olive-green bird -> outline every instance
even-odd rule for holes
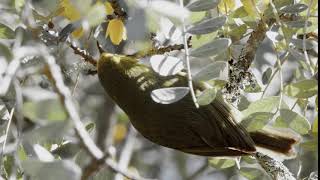
[[[196,108],[192,99],[190,93],[180,100],[171,104],[161,104],[153,101],[150,94],[155,89],[171,87],[187,87],[188,85],[186,76],[180,74],[164,77],[159,75],[149,67],[138,62],[138,60],[128,56],[103,53],[98,61],[97,70],[100,81],[106,91],[111,97],[128,116],[133,125],[144,137],[157,144],[170,148],[193,154],[205,156],[228,156],[251,155],[256,152],[256,147],[258,146],[288,155],[292,153],[292,147],[298,140],[293,137],[280,135],[279,133],[270,133],[265,131],[247,132],[242,126],[238,124],[233,114],[229,105],[223,100],[221,96],[217,96],[213,102],[207,105]],[[201,82],[194,82],[194,86],[195,90],[203,91],[205,88]]]

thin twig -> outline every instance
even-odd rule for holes
[[[150,56],[155,55],[163,54],[168,53],[174,51],[179,51],[185,49],[184,44],[175,44],[173,45],[169,45],[164,47],[156,48],[155,47],[150,49],[146,51],[141,51],[131,55],[128,55],[134,58],[139,59]],[[192,37],[190,36],[187,41],[187,44],[190,49],[192,47],[191,43],[191,39]]]
[[[68,42],[68,43],[71,49],[72,48],[74,51],[74,53],[79,55],[84,58],[85,61],[91,64],[95,67],[96,67],[97,63],[97,62],[92,56],[91,57],[87,51],[83,50],[78,47],[77,47],[70,42]]]
[[[196,96],[193,88],[193,84],[192,79],[191,70],[189,56],[188,41],[186,29],[185,22],[184,18],[182,21],[183,33],[184,44],[185,54],[185,59],[187,68],[188,84],[193,101],[197,109],[198,107],[199,109],[199,104],[197,102]],[[179,0],[181,8],[182,7],[184,7],[183,0]]]

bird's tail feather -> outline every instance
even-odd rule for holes
[[[299,135],[288,129],[278,129],[266,127],[262,130],[253,132],[250,132],[250,135],[256,145],[256,146],[261,147],[257,150],[261,149],[267,149],[267,151],[271,151],[275,154],[281,154],[286,156],[286,158],[290,158],[295,156],[295,153],[293,145],[299,142],[301,138],[300,137]]]

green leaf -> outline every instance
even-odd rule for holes
[[[300,146],[306,150],[309,151],[317,152],[318,150],[318,140],[316,139],[314,140],[312,140],[301,143],[301,144]]]
[[[245,24],[243,24],[239,26],[238,25],[233,27],[232,25],[231,28],[231,29],[228,33],[230,36],[239,38],[240,39],[244,33],[245,34],[247,31],[247,25]]]
[[[228,78],[228,66],[227,62],[221,61],[216,61],[212,63],[201,69],[200,70],[200,71],[193,76],[193,80],[196,81],[207,81],[212,79],[227,80]]]
[[[0,57],[3,56],[7,59],[6,60],[10,61],[11,60],[13,56],[11,51],[9,47],[8,49],[8,46],[4,45],[5,44],[0,43]],[[0,69],[2,69],[1,67]]]
[[[291,43],[295,45],[295,47],[299,49],[303,49],[303,40],[301,39],[291,39]],[[306,39],[305,41],[306,49],[307,50],[309,50],[315,47],[313,46],[316,46],[316,43],[312,43],[314,42],[311,40]]]
[[[194,57],[207,57],[211,56],[216,55],[223,52],[227,50],[227,49],[230,45],[231,44],[231,40],[227,38],[220,38],[222,39],[217,39],[210,42],[198,48],[194,49],[190,52],[190,55]]]
[[[20,145],[17,152],[18,154],[19,160],[22,161],[26,160],[28,157],[25,151],[23,146],[21,145]]]
[[[246,85],[244,91],[244,92],[249,93],[257,93],[262,91],[262,89],[258,82],[257,82],[255,78],[252,83],[250,85]]]
[[[197,96],[197,101],[200,106],[204,106],[209,104],[215,99],[217,91],[215,88],[209,88],[207,89],[200,94],[198,98]]]
[[[301,109],[305,109],[305,108],[308,104],[308,100],[307,99],[299,98],[297,101],[297,103]]]
[[[89,133],[95,128],[95,124],[91,122],[92,123],[88,123],[85,127],[85,128]]]
[[[252,114],[251,114],[241,121],[241,125],[243,125],[249,132],[256,131],[261,129],[273,118],[274,114],[269,112],[257,112]]]
[[[248,14],[244,7],[242,6],[238,8],[230,15],[232,18],[242,18],[248,16]]]
[[[317,112],[318,110],[318,96],[317,94],[315,101],[316,107]]]
[[[64,135],[70,127],[70,124],[64,121],[62,122],[57,122],[51,123],[45,126],[34,129],[31,131],[26,132],[23,137],[23,140],[29,142],[33,144],[38,143],[38,144],[51,142],[54,143],[59,143]]]
[[[191,3],[186,6],[190,11],[198,12],[199,11],[206,11],[214,8],[217,7],[217,6],[220,2],[220,0],[197,0],[199,1],[195,1]]]
[[[63,121],[67,119],[67,115],[59,100],[58,99],[54,99],[52,100],[46,100],[35,102],[25,102],[23,105],[23,112],[24,116],[35,122],[41,121],[44,122],[48,123],[51,121]],[[45,107],[47,108],[42,108]]]
[[[126,113],[122,112],[118,114],[118,121],[120,122],[124,122],[125,123],[129,122],[129,118]]]
[[[306,10],[307,8],[308,10],[308,6],[304,4],[298,3],[296,4],[285,6],[281,8],[280,7],[280,12],[285,13],[289,13],[293,14],[302,12]]]
[[[303,20],[299,20],[295,21],[289,21],[284,23],[290,28],[304,28],[305,24],[305,21]],[[307,21],[307,27],[308,27],[312,26],[312,22],[311,21]]]
[[[238,105],[237,106],[239,111],[243,111],[243,110],[247,109],[250,104],[250,103],[246,97],[242,95],[240,97],[240,101]]]
[[[19,12],[20,12],[22,8],[25,4],[25,0],[14,0],[15,9]]]
[[[279,96],[271,96],[273,97],[268,97],[251,103],[248,108],[242,111],[242,112],[245,118],[251,114],[258,112],[268,112],[270,113],[274,111],[279,105],[280,100]]]
[[[262,171],[256,168],[244,167],[243,166],[240,170],[240,174],[247,178],[247,179],[251,180],[262,179],[263,175],[264,176]]]
[[[281,109],[280,111],[280,115],[276,120],[274,126],[279,127],[288,127],[302,135],[307,134],[311,128],[311,126],[309,122],[306,118],[291,110],[285,109]]]
[[[317,115],[312,125],[312,133],[313,133],[317,134],[318,132],[318,117]]]
[[[219,169],[223,169],[227,168],[232,167],[235,165],[236,165],[236,160],[234,159],[230,159],[214,158],[209,158],[209,165],[215,168]]]
[[[219,16],[221,17],[209,18],[211,19],[206,19],[193,25],[188,29],[188,33],[193,34],[201,35],[202,34],[207,34],[215,31],[219,29],[226,23],[227,17],[225,16]]]
[[[304,80],[294,83],[286,85],[283,92],[287,95],[292,97],[301,98],[308,98],[313,96],[317,94],[318,90],[318,81],[316,80],[311,79],[307,80]]]
[[[80,179],[81,175],[81,168],[75,163],[70,160],[57,160],[50,162],[44,162],[37,160],[33,159],[30,159],[23,161],[21,165],[23,169],[26,174],[32,176],[30,177],[34,177],[30,179],[41,179],[54,180],[58,179],[61,180]]]
[[[0,23],[0,39],[14,39],[15,37],[15,33],[12,29],[5,25]]]
[[[272,74],[272,70],[269,66],[263,74],[262,77],[262,82],[264,85],[268,84],[269,81]]]

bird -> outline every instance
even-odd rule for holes
[[[261,130],[249,132],[238,122],[238,118],[229,104],[224,99],[220,93],[210,104],[198,107],[195,106],[190,93],[178,101],[170,104],[162,104],[154,101],[150,95],[153,90],[172,87],[188,87],[188,79],[185,73],[180,73],[168,76],[161,76],[147,65],[140,63],[138,59],[128,55],[115,54],[104,52],[101,55],[97,63],[97,73],[100,82],[107,93],[128,116],[132,124],[139,133],[147,139],[156,144],[187,153],[202,156],[218,157],[225,156],[235,156],[254,155],[257,151],[257,147],[270,150],[274,152],[283,154],[288,156],[293,154],[293,146],[300,140],[296,137],[292,136],[276,131]],[[194,81],[193,84],[194,91],[203,91],[207,88],[204,82],[200,81]]]

